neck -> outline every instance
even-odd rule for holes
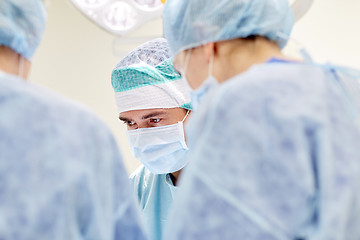
[[[16,75],[24,79],[26,79],[28,75],[30,64],[29,60],[23,59],[22,61],[22,56],[11,49],[7,47],[1,46],[0,47],[0,70],[4,72],[9,74]],[[21,74],[22,76],[19,75]]]
[[[214,62],[214,75],[220,83],[225,81],[237,75],[246,71],[255,64],[260,64],[265,62],[269,60],[274,57],[281,58],[285,59],[286,57],[282,54],[280,49],[276,43],[270,41],[265,38],[261,37],[255,37],[255,39],[239,39],[221,42],[219,45],[218,49],[219,60]]]
[[[170,173],[170,176],[172,181],[175,187],[176,185],[177,187],[177,181],[180,175],[182,170],[179,170],[179,171],[172,173]]]

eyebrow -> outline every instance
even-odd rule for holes
[[[130,119],[122,117],[119,117],[120,120],[125,122],[132,121]]]
[[[154,112],[144,116],[141,118],[145,120],[146,119],[155,117],[160,116],[165,114],[165,112],[160,111],[158,112]]]
[[[159,116],[166,114],[165,112],[159,111],[157,112],[153,112],[149,114],[142,117],[143,120],[150,118],[156,117]],[[120,120],[126,122],[132,121],[132,120],[125,117],[119,117]]]

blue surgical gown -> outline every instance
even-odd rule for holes
[[[113,240],[118,239],[129,240],[134,239],[139,240],[146,239],[139,215],[141,215],[135,203],[135,197],[131,189],[116,143],[109,131],[100,120],[82,106],[65,99],[47,90],[24,81],[15,76],[0,72],[0,240],[88,240],[92,239],[105,240]]]
[[[228,80],[204,100],[198,111],[195,112],[186,129],[189,148],[190,163],[184,171],[179,191],[170,214],[165,239],[180,240],[213,240],[224,239],[269,240],[360,240],[360,137],[358,125],[358,106],[354,102],[354,96],[350,95],[342,82],[346,79],[345,75],[333,70],[310,64],[278,62],[256,65],[247,71]]]
[[[163,232],[167,222],[169,212],[171,208],[174,199],[176,195],[177,189],[173,184],[169,174],[156,174],[152,173],[143,166],[141,166],[130,176],[130,180],[135,192],[138,197],[142,211],[143,216],[149,233],[149,240],[161,240]]]

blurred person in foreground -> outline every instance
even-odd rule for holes
[[[310,61],[295,60],[283,54],[281,50],[286,44],[293,26],[293,13],[287,0],[187,0],[167,0],[164,12],[164,32],[174,58],[174,66],[188,81],[192,89],[191,96],[194,112],[186,128],[186,134],[189,147],[189,163],[182,176],[181,187],[169,218],[165,239],[185,240],[190,239],[215,239],[278,240],[282,239],[313,240],[360,240],[360,181],[359,86],[348,70],[335,66],[314,64]]]
[[[38,0],[0,0],[0,239],[13,240],[50,240],[72,240],[93,239],[110,240],[121,239],[125,240],[134,239],[139,240],[146,239],[140,221],[138,212],[117,145],[107,127],[95,116],[82,106],[38,86],[26,82],[31,66],[31,60],[41,40],[45,28],[46,14],[42,1]]]

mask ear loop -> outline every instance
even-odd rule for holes
[[[181,122],[178,123],[181,124],[177,126],[182,126],[178,128],[179,130],[179,134],[181,137],[183,141],[181,141],[182,146],[186,149],[188,149],[188,147],[186,143],[185,136],[184,128],[184,124],[183,124],[185,120],[188,116],[190,112],[190,110],[187,110],[187,112],[185,116]]]
[[[187,112],[185,116],[181,122],[182,124],[188,116],[190,112],[190,110],[187,110]]]

